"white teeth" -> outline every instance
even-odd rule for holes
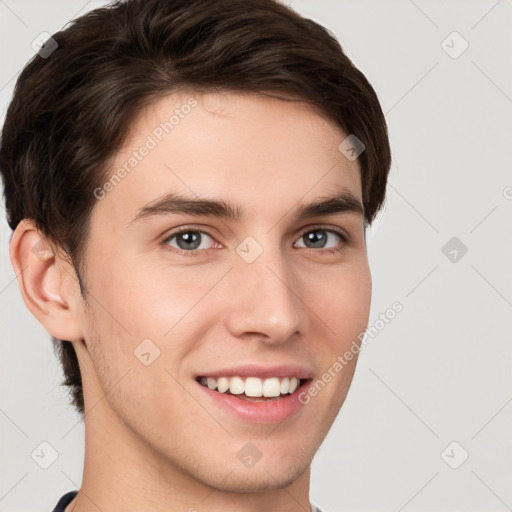
[[[245,381],[245,392],[246,396],[255,397],[261,397],[263,394],[263,384],[260,378],[252,377],[248,377]]]
[[[293,377],[287,377],[281,378],[273,377],[265,379],[261,379],[256,377],[247,377],[245,380],[240,377],[237,376],[233,377],[221,377],[217,378],[209,377],[200,377],[200,383],[210,389],[224,393],[228,391],[235,395],[244,394],[249,397],[277,397],[281,395],[290,394],[294,392],[300,384],[300,379]]]
[[[239,377],[231,377],[229,381],[229,389],[232,394],[243,394],[244,392],[244,381]]]
[[[266,397],[276,397],[280,395],[281,391],[280,392],[281,387],[280,382],[278,378],[269,378],[264,381],[263,386],[263,395]]]
[[[218,391],[222,393],[226,392],[229,388],[230,384],[228,379],[226,377],[222,377],[218,379],[217,380],[217,387]]]

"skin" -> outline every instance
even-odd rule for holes
[[[89,294],[83,302],[73,268],[60,252],[34,254],[33,246],[48,248],[31,221],[23,220],[13,235],[10,252],[25,303],[52,336],[72,342],[78,355],[84,388],[86,448],[82,490],[66,510],[77,512],[122,510],[126,512],[154,511],[309,511],[310,463],[336,417],[350,385],[357,360],[356,356],[296,415],[277,425],[243,422],[204,402],[193,378],[199,371],[251,363],[266,365],[292,362],[312,368],[318,379],[367,327],[371,296],[371,279],[365,243],[363,215],[350,211],[293,222],[293,214],[298,202],[306,203],[332,195],[334,188],[342,186],[362,201],[359,164],[344,157],[337,148],[347,135],[305,103],[283,101],[262,95],[181,93],[161,99],[141,112],[111,167],[112,172],[121,167],[161,122],[193,96],[199,104],[111,191],[95,203],[86,247],[84,281]],[[200,215],[167,214],[130,223],[140,208],[160,197],[165,191],[233,202],[244,208],[247,217],[243,222]],[[182,226],[207,233],[193,256],[181,255],[177,237],[165,243],[165,239]],[[302,235],[319,223],[323,229],[341,230],[349,236],[347,244],[330,232],[325,248],[308,246]],[[250,265],[236,253],[236,247],[250,235],[264,248],[262,254]],[[132,352],[147,337],[160,349],[160,356],[147,367]],[[262,458],[250,469],[240,462],[236,454],[249,440],[262,452]],[[325,251],[339,246],[343,249],[335,254]]]

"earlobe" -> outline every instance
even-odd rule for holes
[[[71,276],[62,270],[65,263],[59,255],[54,253],[50,244],[35,226],[34,222],[28,219],[23,219],[17,227],[10,242],[10,258],[15,271],[22,296],[25,303],[32,313],[52,336],[59,339],[71,341],[80,340],[82,336],[78,320],[79,316],[76,306],[81,302],[73,300],[76,286],[69,286]]]

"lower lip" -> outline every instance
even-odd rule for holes
[[[313,379],[306,379],[292,394],[286,395],[277,400],[256,402],[239,399],[234,395],[230,395],[212,390],[196,381],[197,384],[204,393],[208,400],[212,400],[215,405],[241,420],[256,423],[275,423],[280,422],[297,414],[304,405],[299,401],[299,395],[309,387]]]

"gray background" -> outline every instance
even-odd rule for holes
[[[311,499],[327,511],[512,511],[512,396],[511,375],[512,241],[512,176],[510,172],[512,132],[512,71],[510,60],[512,37],[512,2],[508,0],[455,1],[411,0],[381,1],[287,0],[296,10],[329,28],[377,91],[389,125],[393,156],[386,208],[367,236],[374,287],[370,326],[397,300],[404,309],[372,338],[361,355],[352,388],[338,418],[312,464]],[[0,312],[1,316],[0,375],[0,419],[1,439],[0,478],[0,511],[51,510],[62,493],[80,487],[83,461],[84,428],[58,384],[61,376],[47,334],[24,306],[8,257],[9,231],[2,212],[0,227]],[[32,55],[31,42],[43,31],[54,33],[70,19],[105,2],[0,0],[0,113],[2,120],[19,70]],[[46,471],[35,463],[30,454],[44,440],[57,449],[59,458]],[[469,48],[455,59],[463,44],[454,31],[467,41]],[[442,247],[455,236],[457,240],[443,252]]]

